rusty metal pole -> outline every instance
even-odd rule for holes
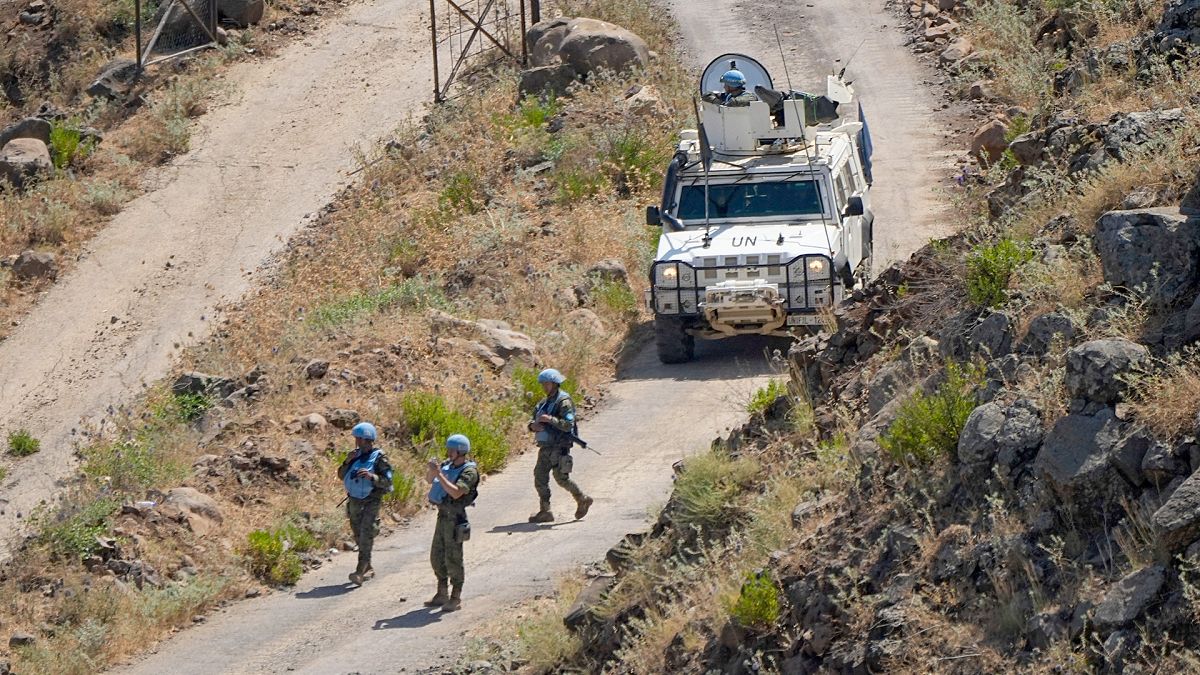
[[[430,19],[431,40],[433,63],[433,71],[434,103],[442,103],[439,73],[439,61],[437,31],[436,12],[435,0],[429,0],[431,18]]]
[[[520,17],[521,27],[519,39],[521,40],[522,50],[522,67],[528,67],[528,47],[526,39],[527,24],[526,23],[526,11],[525,0],[520,0]]]
[[[540,7],[540,0],[530,0],[531,10],[531,23],[535,25],[541,22]]]
[[[141,73],[143,60],[142,47],[142,25],[141,0],[135,0],[135,37],[136,47],[135,56],[136,62],[135,77]]]

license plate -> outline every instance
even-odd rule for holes
[[[800,326],[821,325],[822,322],[820,317],[816,315],[789,315],[786,323],[790,326]]]

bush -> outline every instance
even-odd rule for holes
[[[966,281],[969,300],[977,305],[985,307],[994,307],[1004,303],[1007,299],[1006,291],[1011,277],[1018,267],[1032,259],[1033,254],[1027,245],[1008,239],[1002,239],[994,244],[976,246],[967,257],[967,277]]]
[[[434,280],[414,277],[378,290],[360,292],[343,299],[324,304],[314,309],[308,318],[309,323],[320,328],[333,328],[368,315],[394,308],[419,310],[431,307],[444,308],[449,304],[441,288]]]
[[[656,144],[653,138],[643,129],[629,129],[620,133],[608,135],[607,146],[601,158],[610,173],[613,183],[620,194],[629,195],[647,190],[655,186],[662,176],[662,166],[666,164],[670,156],[669,148],[664,144]]]
[[[638,309],[637,297],[631,287],[625,282],[613,280],[606,280],[599,284],[591,292],[599,305],[611,313],[622,318],[631,318],[637,315]]]
[[[965,367],[951,363],[946,366],[944,381],[932,395],[918,391],[901,406],[896,418],[879,440],[879,444],[895,461],[905,464],[912,462],[927,463],[939,457],[947,456],[955,452],[960,434],[970,414],[976,406],[975,392],[982,378],[981,368]]]
[[[508,444],[506,436],[500,429],[505,429],[510,420],[505,418],[509,411],[500,411],[490,420],[481,420],[450,408],[444,399],[436,394],[425,392],[413,392],[401,399],[404,416],[413,444],[431,444],[439,456],[447,437],[456,433],[464,434],[471,440],[471,458],[477,463],[481,472],[488,473],[503,466],[508,456]]]
[[[384,496],[384,502],[406,503],[413,496],[416,486],[416,478],[409,474],[405,473],[397,467],[393,467],[392,491]]]
[[[475,214],[482,210],[484,199],[483,190],[478,178],[474,175],[465,171],[460,171],[451,176],[441,191],[438,201],[440,210],[446,213],[458,213]]]
[[[108,532],[111,518],[118,508],[118,503],[110,498],[103,498],[80,505],[64,506],[52,517],[38,516],[35,520],[40,531],[37,538],[40,543],[47,545],[56,556],[63,559],[82,559],[95,553],[100,546],[96,538]]]
[[[741,588],[739,596],[730,608],[730,614],[742,626],[756,628],[767,628],[776,623],[780,615],[779,590],[768,571],[764,570],[748,575]]]
[[[286,524],[272,530],[256,530],[248,535],[245,551],[248,559],[248,566],[252,574],[263,580],[276,585],[293,585],[298,581],[303,571],[302,562],[298,554],[309,551],[317,547],[318,543],[315,537],[308,531],[293,524]]]
[[[719,529],[732,525],[736,511],[734,501],[751,479],[759,474],[759,467],[755,461],[745,458],[734,459],[722,451],[714,451],[695,456],[685,461],[683,470],[675,484],[674,493],[677,511],[673,517],[676,522],[686,526],[694,526],[706,530]]]
[[[591,172],[584,170],[573,169],[554,172],[553,179],[559,204],[567,205],[593,198],[606,190],[608,186],[608,182],[604,175],[597,172]]]
[[[174,393],[166,406],[158,411],[162,419],[175,420],[185,423],[189,423],[199,420],[215,403],[213,399],[205,394],[183,393]]]
[[[83,450],[83,473],[91,479],[105,483],[113,490],[131,493],[165,485],[182,479],[187,476],[188,468],[156,451],[152,438],[142,437],[137,439],[94,445]]]
[[[31,435],[30,431],[23,429],[9,433],[7,440],[8,440],[8,450],[9,454],[19,457],[24,457],[32,455],[40,451],[40,441]]]
[[[54,121],[51,126],[50,141],[49,148],[53,164],[56,169],[62,170],[67,168],[77,160],[86,158],[94,148],[94,140],[85,140],[80,130],[60,121]]]
[[[752,415],[760,416],[765,414],[768,409],[772,406],[777,399],[788,395],[787,386],[782,380],[772,379],[764,387],[760,388],[753,393],[746,407],[747,412]]]

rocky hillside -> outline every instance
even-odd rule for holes
[[[1200,669],[1200,356],[1200,229],[1196,149],[1196,48],[1200,35],[1200,4],[1189,0],[1113,4],[947,0],[896,8],[911,19],[912,47],[955,78],[957,96],[976,101],[984,113],[958,177],[962,234],[930,245],[837,308],[837,329],[799,340],[790,351],[790,390],[738,432],[682,466],[673,496],[652,532],[628,535],[609,555],[608,569],[567,583],[563,602],[528,608],[515,641],[503,636],[483,646],[469,670],[782,673],[955,672],[1195,672]]]

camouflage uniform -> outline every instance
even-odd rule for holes
[[[756,96],[743,88],[732,92],[712,92],[703,96],[705,101],[731,107],[748,107],[752,101],[758,100]]]
[[[479,483],[478,469],[472,464],[463,469],[454,485],[465,491],[463,495],[456,499],[446,498],[444,502],[437,506],[438,511],[431,551],[431,563],[440,586],[448,580],[458,594],[464,580],[463,542],[457,534],[458,524],[467,522],[466,509],[471,499],[471,493]]]
[[[382,499],[389,486],[389,479],[379,471],[372,482],[373,490],[366,498],[360,499],[348,495],[346,509],[355,542],[358,548],[358,561],[356,572],[361,575],[371,570],[371,558],[374,540],[379,531],[379,515]],[[339,479],[345,479],[346,474],[358,456],[353,451],[339,467],[337,472]]]
[[[548,440],[538,442],[539,448],[537,461],[534,470],[534,485],[540,501],[539,514],[550,512],[551,493],[549,479],[552,474],[558,485],[570,493],[575,499],[580,511],[587,512],[582,504],[592,502],[569,476],[571,465],[570,451],[573,443],[569,434],[574,433],[575,427],[575,408],[570,398],[564,394],[555,402],[548,398],[540,402],[535,410],[534,419],[543,413],[550,414],[555,420],[544,425],[562,433],[550,433]]]

